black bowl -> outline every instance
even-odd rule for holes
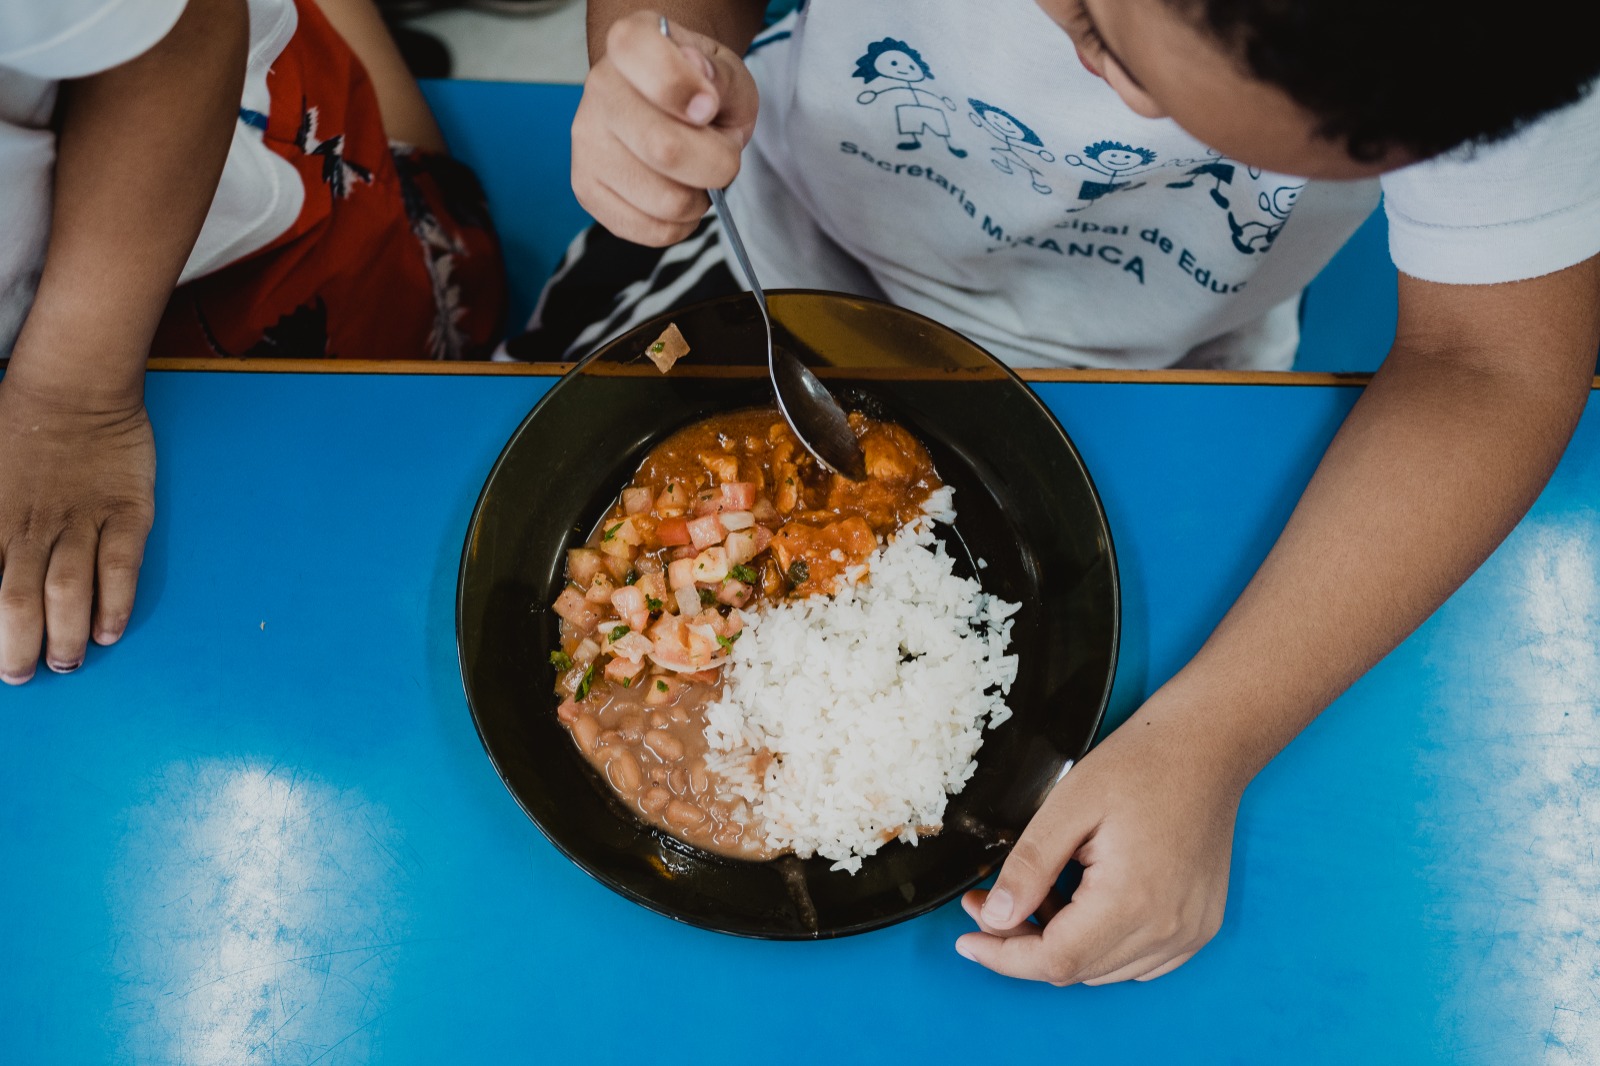
[[[788,342],[850,408],[900,421],[927,445],[941,475],[956,491],[955,555],[989,592],[1022,604],[1012,635],[1021,671],[1007,701],[1015,716],[985,737],[975,775],[949,805],[945,831],[914,846],[892,842],[853,875],[831,871],[825,859],[754,862],[721,858],[686,845],[636,820],[586,762],[556,718],[549,650],[557,645],[558,620],[549,607],[562,587],[565,552],[581,543],[653,445],[680,427],[719,412],[770,404],[760,319],[749,295],[713,300],[641,326],[598,351],[554,386],[514,433],[486,481],[468,530],[457,589],[458,650],[467,700],[488,755],[518,803],[558,849],[606,886],[666,916],[717,931],[764,938],[815,939],[876,929],[939,907],[993,871],[1068,762],[1087,752],[1106,707],[1116,660],[1120,607],[1114,552],[1104,510],[1076,449],[1048,410],[1016,376],[969,341],[931,320],[881,302],[797,290],[768,295]],[[693,351],[665,376],[641,356],[670,320],[678,324]]]

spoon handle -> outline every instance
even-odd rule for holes
[[[709,189],[708,195],[744,277],[760,304],[764,315],[766,314],[766,302],[764,292],[758,281],[744,245],[727,206],[724,191],[720,189]]]

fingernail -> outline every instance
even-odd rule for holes
[[[995,889],[990,892],[985,902],[982,912],[983,919],[992,924],[1003,924],[1011,919],[1014,908],[1014,902],[1010,894],[1002,889]]]
[[[716,110],[716,100],[710,93],[701,93],[692,98],[687,108],[687,116],[691,122],[702,124],[708,122],[714,117]]]
[[[975,961],[975,957],[964,940],[957,940],[954,946],[957,953],[968,960]]]
[[[82,666],[84,660],[80,659],[71,663],[61,663],[53,661],[47,661],[48,668],[58,674],[68,674],[77,670]]]
[[[108,646],[118,641],[123,634],[123,630],[101,630],[96,633],[94,638],[97,644],[104,646]]]
[[[17,686],[24,684],[34,677],[33,671],[25,674],[0,673],[0,682],[10,685]]]

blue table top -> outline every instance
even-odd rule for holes
[[[472,1063],[556,1059],[635,1062],[668,1050],[705,1062],[804,1061],[824,1052],[846,1061],[1379,1062],[1593,1062],[1600,1042],[1595,996],[1600,869],[1592,844],[1600,755],[1600,412],[1592,403],[1571,450],[1528,520],[1437,616],[1358,684],[1261,775],[1242,804],[1226,926],[1188,966],[1151,984],[1058,990],[999,978],[956,956],[950,945],[970,924],[954,904],[909,924],[839,942],[749,942],[681,926],[623,901],[567,863],[520,812],[483,755],[459,689],[452,606],[461,540],[477,491],[499,449],[549,378],[152,373],[149,400],[162,460],[157,514],[134,623],[120,646],[92,651],[85,670],[0,692],[0,903],[7,965],[0,974],[0,1058],[21,1063]],[[1051,384],[1038,389],[1077,441],[1102,491],[1118,547],[1127,616],[1112,722],[1122,719],[1194,650],[1262,556],[1357,391],[1339,387]]]

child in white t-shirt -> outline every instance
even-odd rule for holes
[[[1556,463],[1587,398],[1600,331],[1600,97],[1585,94],[1600,71],[1600,55],[1551,0],[1514,13],[1446,0],[1047,0],[976,4],[953,0],[811,0],[792,18],[761,33],[762,3],[680,0],[650,11],[632,0],[590,0],[591,71],[573,130],[575,192],[602,225],[579,238],[512,354],[536,359],[575,354],[648,315],[733,286],[702,189],[730,184],[729,201],[763,284],[841,289],[887,298],[959,328],[1014,365],[1288,367],[1296,342],[1294,302],[1384,192],[1400,279],[1399,326],[1391,353],[1334,441],[1269,557],[1196,656],[1065,777],[1018,842],[993,888],[963,901],[981,928],[958,941],[960,952],[1001,973],[1065,984],[1153,978],[1183,964],[1222,923],[1237,802],[1249,779],[1328,703],[1426,617],[1481,562],[1529,506]],[[1075,856],[1087,870],[1069,905],[1051,902],[1057,874]],[[638,273],[605,290],[605,265]]]

